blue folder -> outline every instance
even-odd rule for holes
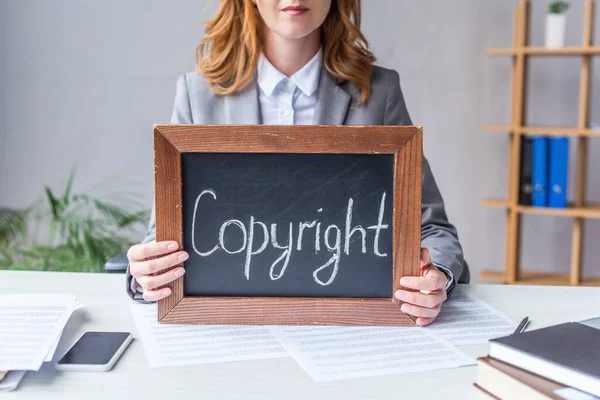
[[[551,139],[549,148],[548,179],[548,206],[555,208],[567,208],[567,181],[568,169],[569,147],[569,142],[568,138],[561,137]]]
[[[532,177],[533,190],[532,199],[532,205],[535,207],[547,207],[547,200],[548,168],[547,170],[548,162],[548,138],[544,137],[533,137]]]

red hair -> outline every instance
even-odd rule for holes
[[[253,78],[262,46],[261,33],[265,23],[251,0],[220,0],[219,9],[214,17],[207,22],[204,36],[196,50],[196,71],[203,75],[214,92],[223,95],[234,93],[245,85]],[[332,0],[331,8],[321,28],[324,66],[332,77],[353,83],[361,95],[360,107],[368,101],[370,94],[370,79],[375,58],[368,48],[368,42],[360,30],[361,14],[361,0]]]

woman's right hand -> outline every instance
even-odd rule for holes
[[[147,301],[156,301],[166,297],[171,294],[171,290],[168,288],[159,289],[166,284],[182,276],[186,271],[181,267],[175,268],[158,275],[153,274],[182,263],[190,257],[186,251],[176,251],[179,247],[178,243],[174,241],[163,241],[159,242],[153,241],[145,244],[138,244],[131,246],[127,253],[130,272],[143,289],[143,298]]]

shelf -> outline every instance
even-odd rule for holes
[[[481,202],[482,206],[496,208],[509,208],[510,206],[510,202],[506,199],[483,199]]]
[[[522,49],[504,48],[495,48],[486,50],[486,54],[492,56],[514,56],[521,53],[526,55],[565,56],[600,55],[600,46],[591,46],[589,47],[570,47],[556,48],[534,47],[523,47]]]
[[[512,206],[507,199],[486,199],[482,201],[482,206],[497,208],[514,208],[517,212],[530,214],[549,215],[554,216],[577,217],[595,219],[600,219],[600,204],[589,204],[583,207],[574,207],[570,206],[566,208],[558,208],[540,207],[524,206],[519,204]]]
[[[550,136],[575,136],[596,137],[600,137],[600,130],[590,129],[582,129],[571,127],[536,126],[513,127],[509,125],[484,125],[484,130],[488,132],[499,132],[508,133],[519,132],[524,134]]]
[[[574,217],[589,218],[593,219],[596,218],[600,218],[600,205],[588,205],[584,207],[576,208],[577,207],[559,208],[547,208],[527,206],[518,205],[517,210],[522,213],[559,216]]]
[[[531,271],[522,271],[516,283],[522,285],[547,285],[570,286],[570,276],[563,274],[556,274]],[[479,276],[482,280],[487,280],[503,282],[507,282],[506,274],[502,272],[482,271]],[[579,286],[600,286],[600,278],[582,278]]]

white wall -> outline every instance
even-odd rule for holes
[[[0,55],[0,206],[25,206],[42,194],[43,184],[60,189],[73,165],[78,167],[76,189],[83,190],[99,182],[104,182],[96,191],[108,195],[110,189],[133,187],[150,207],[152,196],[152,124],[169,122],[177,75],[194,69],[194,49],[204,30],[200,21],[210,18],[218,2],[191,0],[163,1],[159,0],[97,1],[45,0],[4,0],[0,2]],[[506,197],[507,135],[482,132],[483,123],[508,124],[510,116],[510,59],[484,56],[484,48],[511,46],[514,0],[460,0],[452,2],[425,0],[363,0],[363,29],[381,65],[397,69],[414,123],[425,126],[425,151],[446,201],[448,214],[457,227],[475,278],[481,269],[502,269],[504,260],[504,211],[480,207],[482,197]],[[533,124],[575,125],[577,121],[579,58],[534,58],[530,66],[528,121]],[[571,219],[527,215],[523,221],[523,266],[554,271],[567,271],[570,258]],[[586,275],[600,275],[600,221],[586,222],[584,264]],[[600,139],[590,140],[588,201],[600,202]],[[573,0],[568,23],[568,45],[581,43],[583,0]],[[533,0],[532,43],[543,44],[543,20],[548,0]],[[592,120],[600,126],[599,71],[597,62],[593,70]],[[598,31],[594,42],[600,43]],[[600,13],[596,10],[597,26]]]

